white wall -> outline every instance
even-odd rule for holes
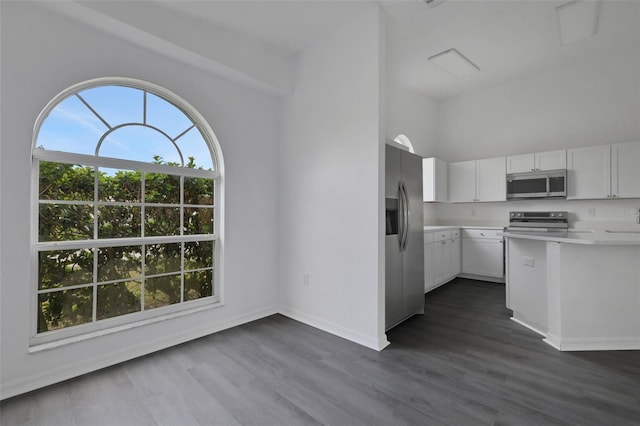
[[[1,92],[1,114],[2,118],[0,172],[2,213],[0,225],[1,238],[0,315],[0,379],[3,398],[146,353],[277,311],[276,258],[277,221],[276,178],[277,148],[282,117],[282,101],[257,90],[250,89],[203,72],[100,32],[29,2],[3,3],[1,20],[2,61]],[[33,354],[27,354],[29,331],[32,323],[31,294],[35,284],[30,276],[30,157],[32,130],[36,117],[50,99],[72,84],[101,76],[121,76],[143,79],[163,86],[187,100],[209,121],[221,144],[226,167],[226,219],[225,306],[176,319]]]
[[[384,252],[381,213],[383,195],[380,174],[383,152],[383,135],[380,131],[382,98],[380,87],[384,51],[382,17],[376,8],[337,31],[301,54],[294,95],[285,101],[284,133],[281,146],[279,189],[281,198],[279,262],[283,309],[285,314],[314,326],[377,349],[387,343],[384,334],[384,272],[380,254]],[[310,274],[309,286],[303,285],[305,272]]]
[[[466,94],[444,99],[439,103],[438,156],[449,162],[548,150],[640,140],[640,52],[633,50],[610,51],[606,56],[585,58],[566,67],[528,75]]]
[[[570,224],[572,227],[626,229],[638,228],[636,220],[640,203],[640,199],[624,199],[608,200],[529,200],[494,203],[443,203],[437,205],[435,214],[424,224],[435,225],[451,225],[508,226],[508,215],[510,211],[568,211]],[[593,208],[593,216],[589,213]]]
[[[398,134],[405,134],[411,141],[416,153],[426,158],[436,156],[436,149],[438,142],[437,102],[425,95],[416,91],[395,86],[388,82],[386,88],[386,140],[393,140]]]

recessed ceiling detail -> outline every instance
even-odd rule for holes
[[[429,7],[434,7],[445,1],[446,0],[423,0],[427,5]]]
[[[427,59],[439,67],[457,77],[464,78],[475,74],[480,71],[480,68],[459,52],[455,48],[451,48],[430,57]]]
[[[558,19],[561,44],[566,45],[587,39],[591,37],[596,33],[600,0],[575,0],[556,8],[556,12]]]

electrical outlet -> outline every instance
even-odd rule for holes
[[[531,257],[524,256],[523,259],[523,264],[526,266],[531,266],[531,267],[535,266],[535,259]]]
[[[471,216],[476,216],[476,210],[477,209],[473,208],[471,210]]]
[[[305,286],[309,286],[310,280],[310,275],[309,273],[305,273],[304,275],[303,284]]]
[[[588,208],[588,216],[591,217],[595,217],[596,213],[596,212],[595,208],[591,207],[592,208]]]

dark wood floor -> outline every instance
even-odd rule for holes
[[[510,321],[504,305],[504,285],[459,279],[426,296],[426,314],[410,319],[388,333],[392,345],[379,353],[278,315],[274,316],[2,402],[0,417],[2,425],[303,425],[311,424],[348,425],[640,425],[640,351],[561,353],[544,344],[539,336]]]

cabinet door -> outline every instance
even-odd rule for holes
[[[429,291],[435,287],[435,283],[434,264],[435,266],[434,257],[434,242],[425,242],[424,247],[424,278],[424,291],[425,293]]]
[[[556,151],[550,151],[538,153],[535,154],[535,167],[537,171],[542,171],[563,169],[567,169],[567,159],[566,161],[567,154],[566,150],[558,150]]]
[[[534,154],[523,154],[519,155],[511,156],[506,157],[506,162],[507,166],[506,173],[512,173],[529,172],[534,171],[535,165]]]
[[[481,160],[477,160],[477,201],[506,201],[506,160],[504,156],[503,157],[495,158]]]
[[[462,245],[462,273],[499,278],[503,277],[503,246],[501,240],[487,239],[464,239]]]
[[[423,202],[432,202],[436,200],[436,188],[435,190],[436,183],[435,158],[424,158],[422,167],[423,169]]]
[[[438,285],[446,281],[450,269],[449,264],[449,248],[450,240],[446,240],[444,241],[439,241],[434,243],[434,277],[435,285]]]
[[[447,201],[448,197],[447,184],[447,163],[436,158],[425,158],[423,161],[423,202],[442,202]]]
[[[449,201],[454,202],[472,202],[476,200],[476,160],[468,161],[454,163],[450,163],[448,168],[449,184]]]
[[[435,201],[442,202],[448,201],[448,170],[447,163],[441,160],[436,159],[435,164]]]
[[[611,176],[611,188],[612,196],[623,198],[640,198],[640,142],[631,142],[625,143],[615,144],[611,146],[612,165]]]
[[[460,238],[454,238],[450,245],[450,266],[449,277],[454,277],[461,273],[462,269],[461,260],[462,262],[461,253],[461,242]]]
[[[610,145],[572,149],[567,151],[567,199],[587,199],[610,198],[611,149]]]

